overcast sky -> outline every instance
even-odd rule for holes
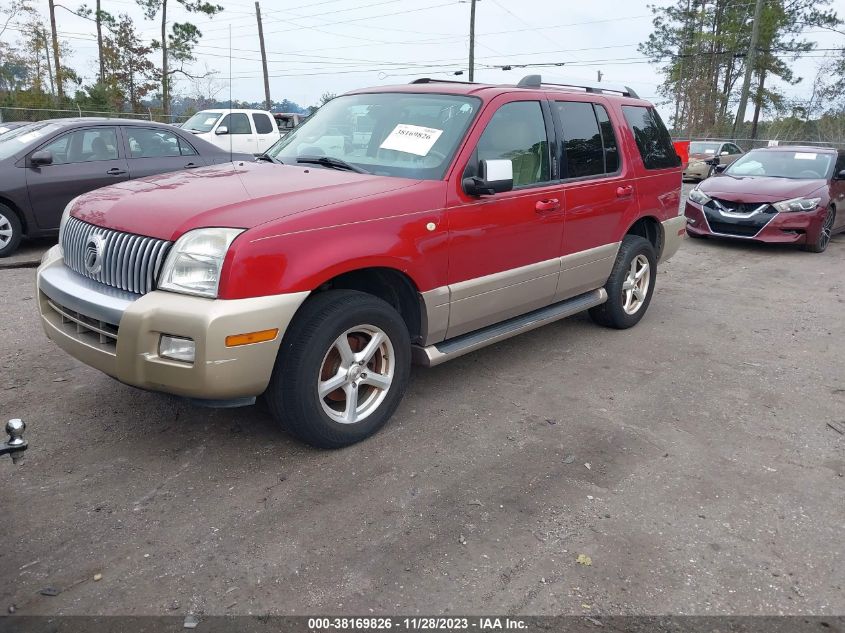
[[[463,69],[466,80],[470,3],[464,0],[263,0],[261,4],[269,68],[271,97],[275,100],[287,98],[305,106],[315,103],[324,92],[340,93],[357,87],[403,83],[420,76],[453,77],[454,71]],[[595,81],[599,70],[605,83],[627,84],[643,97],[657,102],[658,70],[637,52],[637,45],[649,36],[652,16],[645,0],[614,1],[478,0],[476,24],[476,81],[514,83],[525,74],[540,73],[545,77],[569,81]],[[232,98],[250,101],[264,99],[254,1],[245,0],[217,0],[226,10],[215,18],[190,17],[172,0],[168,11],[173,20],[191,19],[204,32],[194,69],[219,71],[219,83],[225,87],[217,98],[227,99],[231,60]],[[88,83],[96,75],[96,40],[92,23],[57,8],[58,29],[75,49],[72,64]],[[102,9],[132,15],[146,39],[157,36],[159,26],[145,19],[133,0],[102,0]],[[824,49],[843,45],[844,35],[811,30],[806,36]],[[794,63],[797,74],[811,80],[821,59],[807,57]],[[487,66],[565,63],[563,67],[515,68],[509,72]],[[806,98],[810,82],[783,88],[790,97]],[[845,0],[835,0],[832,8],[845,17]],[[191,85],[181,81],[176,92],[192,94]],[[46,14],[47,0],[37,0],[35,4]],[[749,18],[753,13],[753,0],[734,0],[748,4]],[[672,0],[654,0],[653,4],[668,6]],[[82,3],[63,0],[70,8]],[[230,28],[232,56],[229,60]]]

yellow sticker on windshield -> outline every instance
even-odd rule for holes
[[[381,149],[395,150],[420,156],[426,156],[444,130],[407,124],[398,124],[380,145]]]

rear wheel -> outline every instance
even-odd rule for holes
[[[19,246],[23,234],[21,222],[16,213],[6,205],[0,203],[0,258],[11,255]]]
[[[831,206],[828,209],[816,240],[812,243],[803,245],[804,250],[811,252],[820,253],[825,251],[831,239],[836,215],[835,207]]]
[[[618,329],[625,329],[637,324],[648,308],[655,285],[657,260],[654,248],[650,242],[642,237],[634,235],[626,235],[622,242],[612,271],[605,288],[608,294],[608,299],[605,303],[593,308],[589,312],[592,319],[598,324]]]
[[[358,291],[334,290],[316,295],[305,304],[285,336],[266,395],[271,414],[290,433],[309,444],[323,448],[339,448],[362,440],[379,430],[393,414],[403,397],[410,375],[410,340],[406,325],[396,310],[379,298]]]

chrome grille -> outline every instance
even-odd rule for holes
[[[157,277],[172,242],[113,230],[95,226],[71,217],[67,222],[62,237],[62,245],[65,263],[71,269],[78,273],[107,285],[138,294],[144,294],[154,289]],[[104,240],[102,248],[101,267],[96,273],[89,272],[85,267],[86,245],[89,239],[97,234]]]

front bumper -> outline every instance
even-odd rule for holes
[[[711,165],[707,163],[696,161],[688,164],[683,171],[682,176],[685,179],[694,178],[700,180],[707,178],[710,172]]]
[[[56,245],[45,255],[37,274],[38,303],[42,324],[48,337],[75,358],[127,384],[145,389],[205,400],[228,401],[260,395],[268,385],[283,335],[298,308],[308,296],[308,292],[235,300],[214,300],[155,290],[142,296],[111,288],[77,274],[64,266],[60,249]],[[158,354],[161,334],[193,339],[196,347],[195,361],[191,363],[163,358]],[[226,336],[278,328],[279,334],[271,341],[227,348]]]
[[[685,209],[688,231],[697,235],[711,235],[719,237],[760,241],[770,243],[797,244],[811,243],[817,239],[823,222],[825,209],[820,208],[810,212],[798,212],[761,214],[755,218],[746,220],[723,215],[717,211],[703,207],[688,200]]]

